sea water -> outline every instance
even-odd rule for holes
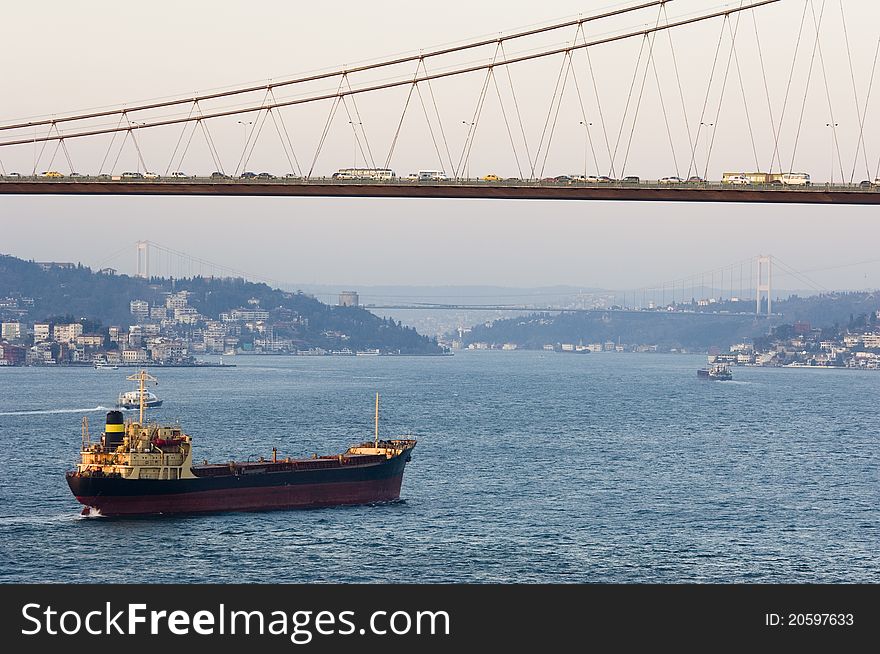
[[[880,582],[880,423],[877,412],[880,373],[874,371],[734,368],[734,382],[709,382],[696,379],[705,357],[661,354],[514,352],[461,352],[452,357],[226,357],[237,367],[150,369],[161,384],[152,389],[165,403],[149,414],[163,421],[179,421],[194,439],[195,461],[255,460],[277,447],[281,457],[336,453],[373,436],[374,392],[381,392],[381,436],[413,434],[419,442],[405,473],[400,503],[292,511],[128,518],[82,518],[63,476],[78,460],[82,415],[88,416],[93,440],[101,433],[106,410],[132,384],[124,378],[134,370],[79,368],[0,368],[0,582],[872,582]]]

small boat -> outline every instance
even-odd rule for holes
[[[94,365],[95,369],[101,370],[102,369],[117,370],[119,366],[106,363],[95,363]]]
[[[128,380],[139,381],[139,388],[135,390],[121,393],[118,397],[116,407],[126,409],[138,409],[153,408],[161,406],[163,401],[150,391],[146,390],[144,385],[146,381],[151,381],[156,382],[157,380],[142,370],[138,374],[127,377]],[[140,422],[144,423],[142,417]]]
[[[697,372],[698,378],[707,380],[722,381],[729,381],[733,379],[732,374],[729,368],[726,364],[713,364],[710,368],[700,369]]]
[[[119,395],[117,403],[117,407],[127,409],[138,409],[140,406],[140,391],[129,391]],[[163,401],[150,391],[145,391],[144,400],[144,406],[147,408],[153,408],[161,406]]]

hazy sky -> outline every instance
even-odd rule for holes
[[[831,268],[880,258],[877,208],[413,200],[0,197],[0,252],[41,260],[79,260],[94,266],[123,251],[108,264],[132,273],[135,240],[146,239],[242,270],[292,283],[570,285],[626,288],[677,278],[769,252],[799,270],[827,269],[809,274],[823,287],[880,287],[880,263]],[[590,68],[581,50],[567,79],[552,140],[535,169],[549,175],[582,171],[607,173],[616,142],[615,171],[649,178],[687,172],[694,157],[702,172],[712,132],[703,129],[693,154],[690,145],[701,122],[717,126],[707,176],[717,178],[726,170],[768,169],[774,148],[774,126],[783,118],[779,139],[782,167],[810,172],[816,181],[845,178],[874,178],[880,154],[880,131],[870,117],[879,113],[880,91],[872,89],[864,132],[865,153],[856,149],[880,30],[880,6],[855,0],[784,0],[726,25],[719,19],[656,37],[652,50],[658,73],[647,67],[647,46],[637,71],[640,40],[590,49]],[[0,121],[183,94],[343,66],[597,11],[611,3],[582,1],[443,3],[429,6],[397,2],[348,3],[230,2],[73,3],[47,0],[38,4],[11,3],[3,9],[4,96],[0,105]],[[525,160],[523,141],[513,138],[520,164],[514,156],[501,108],[512,117],[512,79],[532,157],[539,143],[562,62],[559,57],[511,68],[490,85],[468,166],[469,175],[519,176]],[[314,153],[331,105],[327,102],[284,112],[300,165],[320,175],[362,161],[347,116],[339,109],[319,157]],[[485,77],[477,74],[435,84],[433,91],[455,165]],[[384,163],[408,95],[405,89],[359,96],[357,108],[377,162]],[[400,173],[440,166],[421,106],[411,101],[390,165]],[[211,129],[225,169],[236,169],[246,134],[238,119],[259,121],[253,114],[218,120]],[[283,174],[291,168],[272,129],[261,133],[247,168]],[[180,129],[140,137],[148,168],[164,173]],[[110,140],[70,143],[71,158],[82,172],[97,172]],[[651,9],[588,29],[589,39],[657,23],[658,10]],[[191,173],[210,173],[215,167],[204,144],[196,137],[179,167]],[[29,173],[34,164],[34,148],[0,149],[2,167]],[[669,19],[714,10],[724,3],[676,0],[667,4]],[[575,36],[572,30],[526,43],[510,44],[508,54],[565,42]],[[139,166],[131,145],[121,151],[114,172]],[[494,52],[483,49],[444,64],[487,62]],[[806,17],[791,85],[792,58],[802,16]],[[413,66],[381,74],[395,79],[414,74]],[[815,50],[815,26],[824,6],[820,47]],[[729,35],[737,29],[736,57],[729,57]],[[65,159],[57,154],[51,167],[70,172]],[[49,167],[49,151],[37,166]]]

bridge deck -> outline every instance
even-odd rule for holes
[[[543,182],[475,182],[358,182],[321,179],[271,180],[256,181],[233,179],[220,180],[204,179],[115,180],[79,178],[42,179],[38,178],[0,179],[0,194],[15,195],[161,195],[184,196],[271,196],[425,198],[565,200],[633,201],[662,202],[728,202],[751,203],[880,205],[880,188],[870,187],[816,185],[807,187],[763,186],[731,186],[719,184],[555,184]]]

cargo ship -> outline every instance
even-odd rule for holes
[[[192,465],[193,439],[178,425],[162,425],[144,420],[145,404],[141,403],[139,420],[125,421],[121,411],[108,411],[104,430],[98,442],[90,442],[87,417],[83,419],[81,456],[76,469],[65,474],[73,496],[84,506],[83,515],[119,516],[289,509],[380,503],[399,500],[405,464],[409,461],[417,440],[410,438],[379,440],[378,417],[379,397],[377,393],[375,434],[373,440],[356,445],[339,454],[300,459],[280,458],[275,447],[269,460]],[[141,372],[141,390],[148,375]]]

